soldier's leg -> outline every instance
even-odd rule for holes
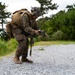
[[[26,43],[25,48],[22,53],[22,57],[27,58],[28,54],[28,48],[29,42],[27,37],[26,40],[23,40],[27,42]]]
[[[25,49],[22,54],[22,62],[26,62],[33,63],[33,61],[27,59],[28,54],[28,50],[29,42],[27,38],[26,42]]]
[[[22,62],[20,61],[19,57],[21,56],[23,49],[25,49],[25,47],[26,41],[22,41],[27,39],[26,38],[22,33],[21,35],[21,30],[16,26],[14,25],[12,28],[12,32],[14,37],[18,43],[18,47],[15,54],[14,61],[14,62],[18,64]]]

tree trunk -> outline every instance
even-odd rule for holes
[[[2,19],[2,30],[3,28],[3,17]]]

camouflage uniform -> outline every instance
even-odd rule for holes
[[[39,29],[37,25],[35,20],[30,20],[29,16],[26,14],[24,14],[22,18],[22,20],[23,24],[20,26],[22,27],[20,27],[15,24],[12,25],[12,32],[14,37],[17,41],[18,43],[18,47],[16,51],[16,56],[19,57],[22,55],[23,58],[26,58],[28,54],[28,48],[29,42],[27,37],[30,35],[32,35],[30,36],[34,35],[34,28],[35,30]]]

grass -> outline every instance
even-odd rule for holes
[[[39,41],[41,42],[37,42],[33,45],[49,45],[62,44],[75,44],[75,41]]]
[[[6,41],[8,42],[0,40],[0,57],[3,56],[9,55],[10,53],[14,52],[17,47],[17,43],[15,39],[10,39],[12,40]]]
[[[0,60],[2,56],[4,56],[8,55],[13,54],[13,53],[17,47],[17,43],[18,44],[15,39],[12,39],[6,42],[1,40],[0,41]],[[34,46],[41,45],[49,45],[62,44],[75,44],[75,41],[39,41],[41,42],[36,42],[35,41]],[[45,50],[42,48],[38,49],[41,50]]]
[[[5,55],[3,54],[7,53],[8,48],[7,47],[5,42],[0,40],[0,56]]]

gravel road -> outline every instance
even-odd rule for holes
[[[27,57],[35,62],[31,64],[29,63],[16,64],[12,61],[14,54],[10,55],[12,56],[3,57],[2,61],[1,59],[0,62],[0,75],[75,75],[75,44],[64,45],[60,44],[62,45],[58,45],[42,46],[35,46],[34,45],[32,54],[31,58],[30,56]]]

